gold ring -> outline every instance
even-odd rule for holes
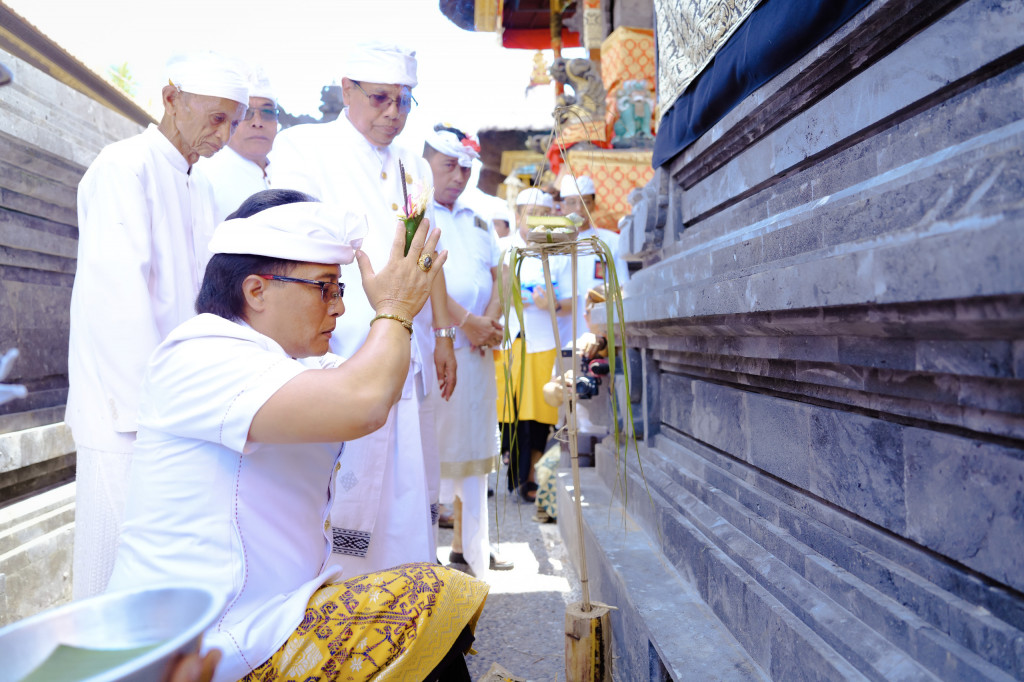
[[[417,263],[420,269],[425,272],[428,272],[431,268],[433,264],[433,258],[428,254],[424,253],[419,256]]]

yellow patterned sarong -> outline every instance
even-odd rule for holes
[[[429,563],[413,563],[382,571],[355,577],[338,584],[323,586],[311,596],[303,621],[280,649],[268,660],[244,678],[245,682],[284,680],[324,679],[346,681],[422,680],[436,667],[451,648],[465,626],[474,629],[486,599],[488,586],[464,573]]]
[[[504,423],[529,420],[551,425],[558,422],[558,408],[548,405],[543,399],[543,385],[550,381],[556,358],[556,349],[525,354],[526,369],[523,373],[521,368],[525,349],[523,338],[514,339],[512,350],[493,350],[496,376],[498,421]],[[506,382],[506,370],[509,374],[512,383]],[[515,408],[515,399],[518,398],[518,415]]]

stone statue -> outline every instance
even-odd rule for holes
[[[542,155],[546,155],[550,141],[550,134],[538,134],[536,135],[530,135],[524,144],[526,149]]]
[[[652,140],[651,125],[654,100],[646,80],[628,80],[623,82],[615,94],[620,117],[614,123],[615,135],[612,142],[617,146],[634,146]]]
[[[598,67],[590,59],[575,59],[569,60],[559,57],[554,60],[549,71],[554,80],[572,88],[573,94],[564,94],[558,97],[556,102],[555,117],[561,126],[574,123],[596,121],[603,121],[605,110],[604,98],[605,94]]]
[[[330,85],[322,87],[321,96],[322,105],[318,108],[322,114],[321,118],[317,119],[305,114],[296,116],[289,113],[280,107],[279,119],[282,129],[287,128],[293,125],[309,123],[326,123],[337,119],[344,106],[341,85]]]

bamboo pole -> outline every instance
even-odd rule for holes
[[[566,406],[566,423],[573,480],[573,495],[576,515],[580,557],[580,576],[583,611],[588,612],[591,608],[585,547],[583,540],[583,530],[578,457],[578,430],[576,422],[576,398],[575,385],[570,390],[564,387],[564,377],[566,370],[561,352],[562,345],[558,327],[556,304],[557,295],[552,282],[547,249],[540,249],[546,288],[548,308],[556,345],[556,358],[558,381],[563,384],[563,400]],[[572,269],[572,289],[571,306],[573,339],[571,344],[572,348],[572,367],[574,374],[577,370],[576,334],[577,280],[577,246],[575,242],[570,245],[570,254]]]
[[[565,621],[565,662],[566,678],[568,682],[612,682],[612,660],[610,615],[611,607],[599,602],[592,602],[589,609],[584,612],[581,601],[567,606]]]
[[[582,501],[578,453],[577,394],[574,386],[563,388],[563,398],[566,408],[566,425],[573,482],[573,500],[575,511],[579,558],[579,569],[582,601],[567,605],[565,621],[565,668],[567,682],[612,682],[612,659],[610,614],[611,606],[591,601],[582,516]],[[556,344],[556,361],[558,369],[558,381],[564,385],[565,368],[561,352],[562,345],[558,328],[556,305],[557,297],[552,281],[547,249],[540,247],[549,312]],[[572,277],[571,288],[572,342],[572,368],[574,378],[579,365],[576,343],[578,337],[577,322],[578,288],[577,241],[569,246]]]

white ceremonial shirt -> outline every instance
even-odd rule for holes
[[[247,159],[230,147],[225,147],[212,157],[202,158],[194,165],[193,173],[199,173],[208,181],[213,191],[215,224],[219,224],[230,214],[237,210],[242,203],[253,194],[270,188],[267,173],[256,163]]]
[[[432,483],[440,479],[435,438],[423,438],[424,430],[432,434],[432,414],[424,397],[437,388],[433,356],[432,314],[429,300],[414,320],[410,371],[400,401],[393,407],[383,428],[347,444],[336,479],[336,497],[332,514],[334,553],[332,560],[344,567],[346,575],[357,575],[413,561],[436,561]],[[400,159],[411,181],[432,185],[432,171],[420,155],[393,144],[382,149],[373,145],[348,121],[347,110],[332,123],[298,125],[278,134],[271,156],[271,182],[275,188],[296,189],[367,216],[368,230],[361,247],[377,272],[388,262],[403,201],[399,163]],[[364,293],[357,263],[341,266],[341,279],[346,283],[345,308],[332,337],[331,350],[348,358],[365,342],[374,313]],[[428,205],[427,216],[433,225],[433,207]]]
[[[323,124],[304,124],[285,129],[277,136],[271,155],[270,173],[273,187],[285,189],[296,189],[312,195],[324,202],[342,205],[348,210],[367,215],[368,231],[361,248],[370,258],[375,271],[379,271],[388,261],[403,199],[399,165],[400,160],[412,181],[432,186],[432,171],[419,151],[406,150],[396,142],[384,148],[374,146],[348,121],[347,109],[334,121]],[[364,293],[357,263],[341,266],[341,278],[346,283],[345,314],[340,318],[332,342],[332,351],[344,357],[351,357],[364,342],[369,332],[369,323],[375,314]],[[413,337],[413,375],[422,371],[423,382],[422,389],[426,395],[436,388],[436,376],[433,365],[432,311],[429,299],[414,321],[416,331]],[[428,205],[427,218],[434,224],[433,207]]]
[[[268,659],[299,626],[311,595],[324,584],[339,577],[339,571],[328,567],[331,543],[327,530],[334,474],[342,443],[264,444],[247,441],[253,416],[276,391],[302,372],[337,366],[341,359],[329,354],[321,358],[292,359],[276,342],[247,326],[204,313],[179,326],[154,352],[143,384],[139,414],[139,432],[131,468],[130,490],[119,548],[108,591],[139,589],[166,584],[203,584],[222,595],[225,610],[203,636],[203,650],[215,647],[224,651],[214,677],[215,681],[237,680]]]
[[[462,546],[464,556],[478,577],[484,576],[489,569],[489,544],[486,476],[497,468],[497,413],[495,409],[479,409],[483,406],[494,406],[497,400],[495,370],[492,354],[488,351],[483,356],[471,348],[471,343],[461,329],[456,328],[454,343],[458,367],[458,387],[448,401],[442,400],[436,392],[428,397],[434,408],[434,429],[439,455],[441,477],[449,480],[442,484],[442,489],[451,488],[451,501],[457,493],[462,501]],[[502,261],[496,238],[487,221],[477,215],[474,208],[460,196],[451,210],[435,202],[434,211],[437,224],[445,236],[448,253],[445,269],[448,294],[468,311],[478,315],[482,314],[490,300],[495,283],[492,272]]]
[[[135,432],[139,388],[149,355],[171,330],[194,315],[194,303],[209,256],[208,243],[214,227],[211,190],[205,180],[190,176],[188,162],[154,124],[139,135],[104,147],[82,178],[78,188],[78,260],[71,300],[69,356],[69,386],[66,420],[79,447],[115,452],[130,452],[122,434]]]
[[[446,283],[448,295],[468,311],[476,315],[482,315],[490,299],[492,290],[495,285],[492,275],[492,269],[501,266],[501,253],[496,238],[486,222],[475,213],[473,209],[458,199],[451,210],[435,202],[434,207],[435,224],[445,236],[445,245],[449,253],[445,268]],[[471,345],[461,328],[456,328],[454,343],[456,349]]]
[[[585,303],[588,290],[606,283],[607,276],[604,270],[604,266],[596,254],[586,254],[577,256],[577,319],[576,338],[589,330],[585,318]],[[626,264],[617,255],[619,235],[611,230],[591,226],[578,234],[578,241],[596,237],[607,245],[612,254],[620,287],[628,280],[628,270]],[[563,344],[571,341],[571,315],[559,320]]]
[[[526,290],[545,285],[542,260],[537,253],[521,258],[520,281],[524,301],[530,302],[523,309],[527,354],[546,351],[557,348],[548,308],[540,308],[533,304],[531,297]],[[553,255],[548,258],[553,287],[558,301],[572,297],[572,263],[570,257],[565,255]],[[519,322],[514,308],[510,307],[506,323],[510,339],[515,339],[520,330]],[[517,229],[513,234],[509,248],[526,246]],[[564,336],[562,329],[565,320],[571,321],[571,315],[558,316],[560,335]],[[559,339],[564,343],[568,341],[568,337]],[[506,264],[509,257],[506,252],[505,259]]]

